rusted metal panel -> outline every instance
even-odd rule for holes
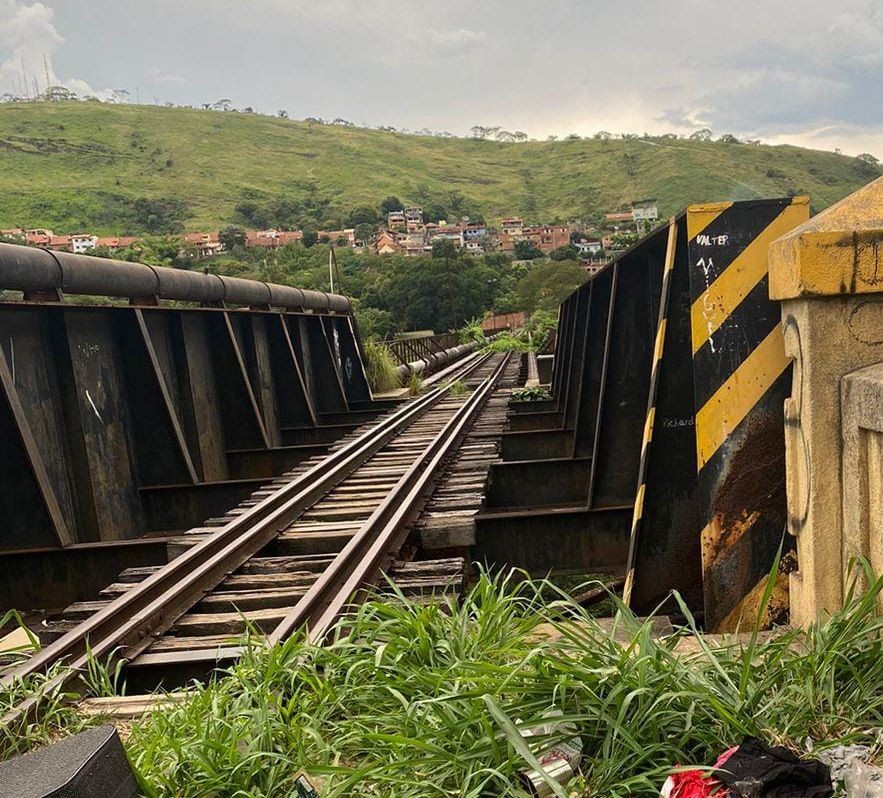
[[[630,564],[634,570],[624,593],[638,611],[648,611],[672,589],[680,590],[694,610],[703,611],[706,629],[727,630],[755,622],[758,600],[783,535],[785,518],[783,405],[789,379],[782,338],[779,307],[768,298],[767,251],[770,242],[805,219],[809,210],[805,199],[787,199],[690,206],[676,224],[681,228],[672,265],[667,314],[661,314],[658,361],[658,393],[651,391],[643,443],[646,477],[638,485]]]
[[[686,265],[686,230],[683,214],[664,231],[667,237],[666,270],[662,286],[653,362],[641,448],[641,462],[631,531],[628,575],[623,597],[639,612],[648,612],[665,599],[671,590],[678,590],[694,610],[702,609],[700,549],[697,531],[701,527],[696,482],[692,364],[689,316],[689,277]]]
[[[697,206],[687,210],[698,481],[703,512],[701,540],[706,623],[709,628],[728,630],[755,620],[758,598],[785,530],[786,513],[783,405],[789,392],[790,367],[784,351],[779,304],[769,299],[767,253],[771,242],[808,219],[808,202],[805,197],[778,200]]]

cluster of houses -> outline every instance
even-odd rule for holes
[[[431,252],[433,244],[440,240],[450,240],[456,248],[476,254],[498,252],[512,255],[517,254],[516,245],[521,241],[547,255],[560,248],[574,244],[584,265],[597,264],[605,250],[615,250],[618,238],[624,233],[641,235],[654,225],[659,215],[656,199],[635,201],[629,209],[606,214],[602,231],[589,230],[578,224],[528,225],[519,216],[501,220],[499,229],[491,229],[484,224],[465,220],[458,222],[425,222],[421,207],[412,207],[390,212],[387,217],[385,227],[375,235],[374,250],[380,254],[400,253],[410,256],[422,255]]]
[[[79,254],[85,254],[97,248],[105,248],[111,251],[118,251],[130,247],[141,239],[135,236],[124,236],[102,237],[89,233],[67,234],[56,235],[52,230],[44,228],[26,229],[22,228],[0,229],[0,237],[36,246]],[[303,237],[303,231],[270,230],[245,230],[245,246],[270,250],[301,241]],[[182,235],[185,250],[198,260],[221,253],[225,248],[217,232],[192,232]],[[320,233],[321,240],[332,241],[337,245],[355,246],[354,230],[332,231]]]
[[[503,220],[499,230],[490,229],[486,224],[465,220],[451,223],[445,222],[425,222],[421,208],[414,207],[388,213],[385,227],[376,234],[374,243],[375,251],[381,254],[401,253],[408,256],[418,256],[431,252],[434,243],[441,240],[448,240],[457,248],[477,255],[492,252],[514,254],[518,241],[525,241],[547,254],[571,243],[571,233],[577,229],[572,225],[555,225],[531,226],[524,224],[523,220],[515,217]],[[598,241],[597,250],[602,247]]]
[[[475,254],[498,253],[517,255],[520,241],[547,255],[560,248],[572,244],[577,248],[580,259],[587,269],[593,270],[603,263],[603,253],[616,248],[617,237],[625,233],[643,233],[659,219],[656,200],[634,202],[629,209],[606,214],[601,232],[575,224],[529,225],[520,217],[504,218],[497,230],[467,219],[457,222],[426,222],[421,207],[410,207],[388,213],[384,227],[375,232],[373,241],[365,242],[357,239],[354,228],[317,232],[318,241],[361,251],[372,251],[380,255],[399,253],[410,257],[431,253],[434,242],[449,240],[456,249]],[[27,229],[0,230],[0,236],[32,245],[82,254],[100,247],[112,251],[125,249],[138,241],[137,237],[101,237],[87,233],[57,235],[51,230],[43,228]],[[302,231],[268,230],[245,230],[244,245],[249,248],[262,248],[269,251],[304,240]],[[218,232],[193,232],[183,235],[185,251],[197,260],[221,253],[225,248]]]

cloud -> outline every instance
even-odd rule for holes
[[[18,96],[32,96],[45,90],[48,85],[61,85],[82,96],[91,95],[106,99],[113,93],[108,90],[95,90],[85,81],[77,78],[61,79],[56,72],[52,60],[53,51],[65,41],[55,27],[53,9],[40,2],[28,3],[17,0],[0,0],[0,79],[0,94],[9,93]]]
[[[827,142],[835,135],[864,138],[870,129],[883,127],[883,10],[876,2],[850,3],[855,6],[825,24],[793,29],[769,27],[760,35],[722,49],[721,53],[692,58],[684,63],[698,89],[688,102],[665,109],[660,119],[682,127],[709,126],[716,131],[772,138],[794,133],[804,140],[819,138]]]
[[[488,36],[484,31],[477,31],[465,28],[460,29],[439,31],[441,30],[430,29],[420,36],[412,36],[412,41],[426,45],[438,55],[447,56],[461,55],[487,46]]]
[[[736,3],[671,0],[665,4],[644,2],[623,28],[622,6],[610,0],[450,0],[445,4],[383,0],[360,4],[347,0],[113,0],[0,0],[0,93],[21,89],[22,59],[31,93],[34,76],[44,88],[43,53],[47,58],[51,80],[83,93],[99,94],[81,78],[130,90],[132,95],[194,104],[229,96],[237,107],[287,108],[292,116],[344,117],[364,124],[467,132],[474,123],[497,124],[542,138],[549,134],[610,132],[688,132],[705,126],[744,137],[883,152],[883,91],[883,1],[839,0],[832,12],[830,0],[746,0]]]
[[[157,83],[178,84],[183,84],[187,82],[185,77],[175,74],[168,74],[157,68],[153,68],[150,73],[152,80]]]

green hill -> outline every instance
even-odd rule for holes
[[[391,193],[406,201],[484,216],[490,223],[512,213],[537,222],[591,217],[639,198],[656,197],[665,215],[690,202],[808,193],[817,211],[877,176],[879,170],[854,158],[788,146],[777,147],[671,140],[665,138],[512,143],[437,138],[291,121],[261,116],[147,106],[119,106],[94,103],[0,105],[0,226],[50,226],[58,232],[87,229],[106,234],[158,230],[177,219],[187,230],[210,229],[231,222],[247,222],[240,210],[293,226],[309,221],[328,227],[344,221],[350,209],[361,204],[374,206]]]

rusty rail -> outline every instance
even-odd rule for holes
[[[6,685],[35,674],[44,673],[61,660],[70,667],[50,678],[47,687],[61,687],[85,667],[90,656],[105,657],[118,652],[127,662],[136,657],[219,582],[263,548],[298,514],[342,481],[404,429],[446,396],[452,383],[448,382],[387,416],[359,436],[212,534],[123,594],[17,668],[0,678],[0,684]],[[462,423],[446,426],[418,465],[408,471],[408,482],[397,486],[399,498],[407,485],[411,490],[406,500],[413,507],[414,491],[424,489],[436,466],[459,438],[457,437],[480,404],[474,396],[467,404],[473,411],[458,416]],[[360,559],[349,547],[344,565],[337,566],[333,580],[341,591],[350,589],[351,580],[342,577],[355,571]],[[8,724],[28,715],[35,707],[38,699],[28,698],[8,711],[1,721]],[[368,534],[360,536],[359,553],[371,556],[371,567],[358,570],[366,578],[379,561]],[[470,359],[457,376],[466,376],[479,368],[494,355],[489,354]],[[482,399],[497,381],[502,369],[497,369],[476,394]],[[325,609],[348,599],[335,600],[327,584],[323,591]],[[288,634],[297,622],[297,618],[281,626],[277,636]],[[401,513],[395,513],[382,529],[389,536],[390,523],[401,523]],[[384,503],[384,517],[397,503],[391,499]],[[196,659],[204,658],[204,652],[191,652]],[[179,655],[177,661],[188,659]]]

